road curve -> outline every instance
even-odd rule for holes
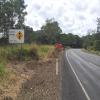
[[[70,49],[65,52],[66,57],[63,59],[65,60],[63,65],[62,72],[62,94],[63,100],[93,100],[100,100],[100,56],[99,56],[92,54],[86,53],[82,51],[79,49]],[[76,99],[75,98],[74,96],[74,98],[70,97],[71,95],[66,92],[70,91],[74,94],[73,92],[77,91],[76,92]],[[70,87],[71,87],[70,85],[66,87],[67,84],[73,84],[68,80],[71,80],[73,82],[74,86],[73,86],[72,90],[69,90],[67,89],[69,88],[71,89]],[[65,78],[69,76],[70,76],[71,76],[70,78],[72,79]],[[69,95],[69,97],[64,96],[66,95]],[[73,88],[77,89],[75,90],[73,90]],[[76,82],[75,80],[76,77]],[[73,71],[74,69],[74,73]],[[78,85],[80,86],[77,86]]]

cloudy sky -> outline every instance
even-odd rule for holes
[[[28,15],[26,17],[25,24],[30,26],[33,27],[34,30],[36,30],[40,29],[43,24],[45,24],[45,20],[48,19],[53,18],[57,21],[58,21],[60,27],[62,28],[63,32],[68,33],[73,33],[81,36],[86,34],[89,29],[96,29],[96,21],[97,17],[100,17],[100,0],[25,0],[25,3],[28,5],[26,11],[27,9]]]

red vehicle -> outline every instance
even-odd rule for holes
[[[60,51],[64,49],[63,45],[60,43],[56,43],[55,45],[55,49]]]

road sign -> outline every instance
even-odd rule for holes
[[[22,29],[10,29],[9,32],[9,43],[13,44],[20,43],[24,43],[24,30]]]
[[[19,40],[21,40],[23,38],[23,34],[20,30],[16,35]]]

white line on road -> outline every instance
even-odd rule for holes
[[[89,96],[81,82],[76,73],[73,67],[72,66],[72,65],[69,60],[68,57],[68,53],[66,51],[66,54],[67,60],[73,72],[74,73],[77,80],[83,91],[87,99],[87,100],[91,100]]]
[[[58,59],[56,59],[56,75],[58,75]]]

